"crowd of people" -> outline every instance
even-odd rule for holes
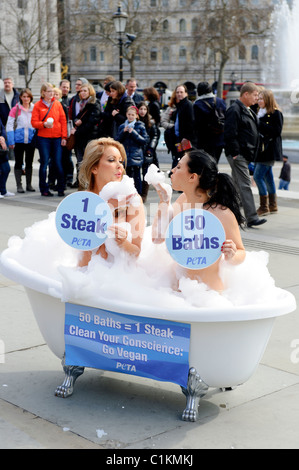
[[[262,225],[267,219],[261,217],[278,211],[273,169],[275,161],[283,160],[281,135],[283,124],[283,117],[272,91],[259,87],[251,82],[246,82],[241,89],[239,98],[227,110],[225,101],[214,94],[209,82],[200,82],[197,87],[197,98],[194,103],[189,100],[188,91],[184,84],[180,84],[175,88],[166,110],[161,111],[159,94],[154,87],[144,88],[142,94],[137,92],[137,81],[133,78],[128,79],[126,85],[108,75],[103,82],[103,91],[98,93],[86,79],[81,77],[76,80],[76,93],[70,98],[70,81],[62,80],[58,89],[45,82],[40,89],[40,100],[34,104],[31,91],[27,88],[18,93],[11,78],[4,79],[4,88],[0,97],[0,167],[1,197],[15,195],[6,190],[6,181],[10,170],[9,159],[15,159],[14,174],[18,193],[37,190],[32,186],[32,167],[35,148],[39,153],[39,191],[43,197],[53,196],[53,189],[62,198],[67,187],[80,188],[78,175],[87,144],[92,140],[109,137],[123,144],[127,155],[126,173],[134,179],[137,191],[145,202],[149,187],[144,179],[149,165],[153,163],[159,167],[157,148],[162,127],[167,148],[172,158],[172,169],[176,168],[186,151],[197,148],[205,151],[218,163],[223,150],[231,167],[232,177],[238,191],[248,227]],[[290,178],[289,162],[283,168],[280,177],[280,188],[288,189]],[[252,180],[250,176],[249,164],[252,168],[253,179],[258,189],[261,205],[256,209],[252,191]],[[73,164],[72,150],[76,158],[76,172]],[[21,179],[25,175],[26,185],[25,190]],[[72,147],[68,144],[72,139]]]

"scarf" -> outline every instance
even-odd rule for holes
[[[260,118],[264,117],[267,113],[267,112],[266,108],[260,108],[258,112],[258,118]]]
[[[81,100],[79,104],[80,113],[82,110],[83,110],[88,101],[88,99],[86,100]]]
[[[136,118],[134,121],[130,122],[127,120],[125,122],[125,127],[134,128],[136,122]]]

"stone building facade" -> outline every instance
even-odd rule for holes
[[[57,0],[0,0],[0,87],[3,86],[2,80],[7,77],[12,77],[16,88],[21,89],[27,85],[32,91],[35,98],[39,97],[40,88],[42,83],[46,81],[58,85],[61,78],[61,57],[58,42]]]
[[[197,20],[207,2],[200,0],[136,0],[119,2],[118,0],[59,0],[64,12],[64,24],[70,33],[65,35],[65,48],[64,60],[69,66],[69,75],[72,85],[79,76],[87,78],[93,85],[101,84],[107,74],[119,77],[119,51],[116,32],[113,27],[112,16],[117,10],[118,4],[122,2],[122,10],[126,11],[128,3],[131,8],[126,31],[136,35],[135,56],[133,72],[128,61],[124,59],[124,81],[133,74],[138,80],[139,87],[151,86],[161,82],[171,90],[181,81],[196,85],[200,80],[217,81],[219,71],[219,57],[211,55],[208,49],[199,48],[200,34],[197,29]],[[266,52],[265,39],[253,34],[247,41],[230,51],[230,57],[225,69],[224,81],[230,81],[230,76],[234,71],[239,81],[252,80],[256,82],[262,82]],[[273,0],[248,0],[257,11],[257,17],[260,8],[270,7],[276,2]],[[141,30],[147,40],[139,40]],[[109,36],[109,40],[104,39],[105,33]],[[211,0],[211,5],[218,1]],[[122,41],[126,41],[125,34]],[[155,30],[155,21],[158,26]]]

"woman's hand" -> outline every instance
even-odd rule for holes
[[[82,125],[82,120],[79,119],[75,121],[75,124],[78,128],[78,126]]]
[[[62,147],[66,146],[67,142],[67,140],[66,139],[62,139],[61,142],[61,146],[64,146]]]
[[[73,127],[70,132],[70,134],[75,134],[76,130],[76,129],[77,128]]]
[[[48,123],[50,122],[46,121],[43,123],[45,128],[49,128],[49,129],[53,128],[54,123],[52,122]]]
[[[221,250],[224,255],[225,260],[230,260],[234,257],[237,252],[237,247],[235,243],[231,240],[225,240],[221,248]]]
[[[113,110],[111,114],[112,114],[113,117],[115,117],[115,115],[119,114],[119,110],[117,109],[118,110]]]
[[[169,204],[171,199],[171,197],[170,195],[165,188],[166,187],[163,187],[161,183],[158,183],[154,185],[154,186],[158,194],[160,199],[160,203],[164,203]]]
[[[108,228],[108,229],[110,232],[114,234],[114,238],[118,245],[121,246],[122,246],[127,239],[128,233],[126,229],[117,225],[113,225]]]
[[[7,150],[7,147],[6,142],[3,136],[0,136],[0,143],[1,147],[3,150]]]

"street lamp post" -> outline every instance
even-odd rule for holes
[[[121,8],[121,4],[118,4],[118,9],[116,13],[114,13],[113,18],[115,29],[119,36],[119,81],[122,82],[123,80],[123,43],[122,34],[125,32],[126,24],[128,16],[125,12],[122,12]]]

